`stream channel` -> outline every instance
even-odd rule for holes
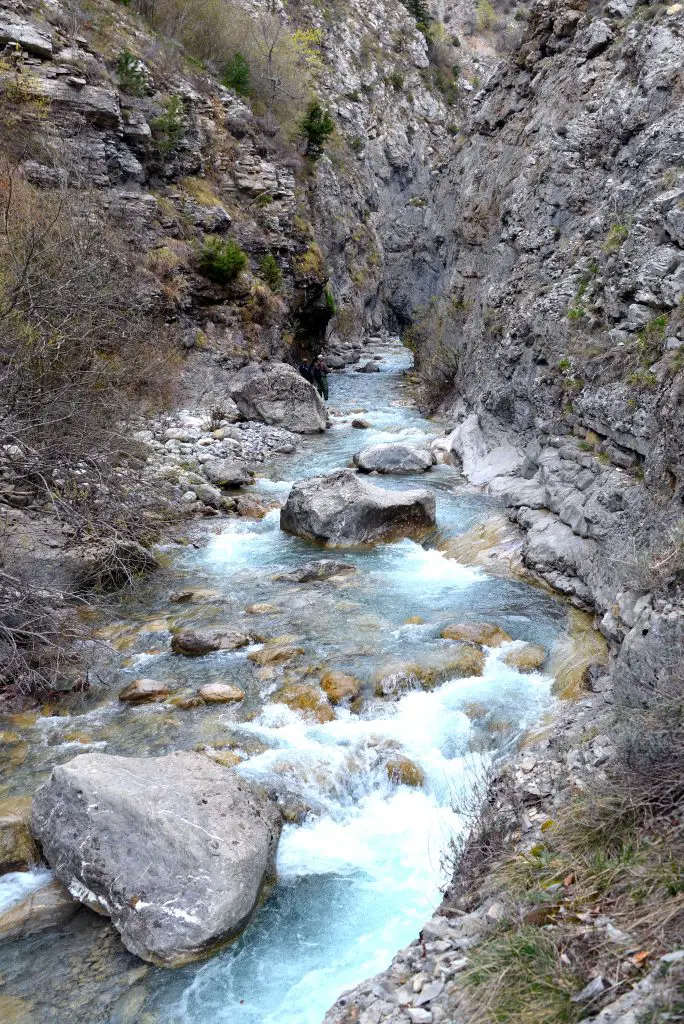
[[[401,664],[447,665],[450,641],[439,638],[445,624],[475,619],[497,623],[515,639],[553,647],[567,630],[567,605],[509,574],[494,575],[446,556],[440,547],[501,512],[498,502],[468,486],[453,467],[441,464],[419,477],[371,477],[381,487],[431,486],[436,493],[438,529],[421,543],[405,540],[368,549],[339,549],[326,553],[357,568],[353,575],[303,585],[273,578],[325,552],[280,531],[277,508],[260,521],[241,518],[203,521],[195,536],[207,543],[167,546],[168,570],[133,601],[117,606],[104,633],[117,648],[119,660],[91,690],[41,712],[3,717],[2,798],[31,793],[55,765],[87,750],[142,756],[198,747],[240,755],[239,772],[274,789],[290,812],[279,846],[277,886],[241,939],[209,960],[173,971],[149,967],[126,952],[108,922],[84,910],[65,927],[0,945],[0,975],[16,1021],[166,1024],[318,1024],[339,993],[386,967],[396,951],[413,939],[439,902],[449,840],[464,825],[453,802],[470,784],[478,764],[537,720],[552,703],[552,678],[539,672],[521,674],[501,661],[511,644],[488,652],[483,675],[453,679],[443,670],[438,685],[391,699],[373,698],[374,681]],[[330,376],[331,429],[323,435],[299,438],[296,453],[265,464],[250,491],[262,498],[284,501],[291,481],[348,465],[354,452],[371,443],[401,439],[423,443],[443,431],[445,425],[421,418],[410,399],[410,354],[397,343],[378,346],[380,373],[337,372]],[[244,624],[266,637],[289,636],[305,653],[290,664],[258,668],[247,656],[254,648],[191,659],[169,653],[170,627]],[[271,699],[285,677],[316,684],[325,669],[346,671],[363,680],[365,689],[352,710],[340,705],[331,721],[314,721]],[[116,700],[120,688],[140,675],[167,679],[189,692],[208,681],[232,681],[247,694],[242,704],[182,708],[172,701],[131,707]],[[16,901],[47,876],[40,870],[0,877],[0,909]],[[387,761],[398,754],[410,760],[422,785],[399,784],[388,775]],[[172,593],[188,587],[198,592],[190,603],[173,603]],[[371,428],[352,429],[351,420],[362,413]],[[245,609],[265,602],[272,608],[255,615]]]

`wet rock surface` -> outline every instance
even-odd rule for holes
[[[75,898],[111,918],[127,948],[141,958],[168,967],[194,960],[239,933],[248,923],[264,885],[272,875],[280,827],[280,816],[264,793],[199,754],[176,753],[160,758],[125,758],[94,754],[82,755],[56,769],[34,797],[32,828],[57,876]],[[140,854],[143,849],[146,862],[141,872]]]
[[[418,534],[435,524],[435,494],[428,490],[387,491],[368,483],[349,470],[342,470],[325,477],[319,477],[295,484],[281,513],[281,529],[307,539],[335,546],[370,543]]]
[[[427,471],[433,466],[436,460],[432,452],[427,449],[422,449],[414,445],[402,443],[390,443],[373,445],[363,449],[354,456],[354,465],[363,472],[368,473],[408,474]]]

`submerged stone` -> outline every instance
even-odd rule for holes
[[[336,577],[352,575],[357,571],[355,567],[346,563],[329,559],[320,559],[307,562],[290,572],[278,575],[273,578],[277,581],[287,581],[301,583],[324,581]]]
[[[502,659],[507,666],[514,668],[521,672],[531,672],[541,668],[547,659],[547,652],[544,646],[527,643],[524,646],[517,648],[506,653]]]
[[[497,647],[512,640],[509,634],[495,624],[484,622],[469,622],[450,625],[444,628],[441,633],[441,638],[459,641],[468,641],[472,643],[493,647]]]

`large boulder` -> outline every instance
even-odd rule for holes
[[[399,474],[423,472],[432,468],[436,461],[436,457],[432,451],[404,442],[382,443],[369,446],[354,455],[353,460],[357,468],[363,472],[373,472],[393,474]]]
[[[272,363],[262,367],[252,364],[242,369],[236,376],[231,385],[231,395],[245,419],[256,420],[283,427],[298,433],[316,433],[326,430],[326,411],[325,406],[314,386],[303,378],[294,368],[282,363]]]
[[[341,470],[326,476],[312,478],[294,484],[280,516],[281,530],[305,539],[336,545],[345,545],[393,540],[400,537],[420,534],[435,523],[435,497],[432,491],[425,489],[399,491],[380,488],[361,478],[353,470]]]
[[[254,474],[243,460],[238,458],[211,458],[202,467],[205,475],[211,483],[220,487],[237,487],[251,482]]]
[[[110,916],[127,949],[143,959],[162,966],[178,966],[203,956],[239,934],[249,921],[265,884],[272,877],[282,819],[266,793],[201,754],[179,752],[156,758],[130,758],[91,753],[54,768],[49,780],[35,792],[31,825],[49,864],[72,895],[97,912]]]

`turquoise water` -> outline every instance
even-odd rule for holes
[[[52,766],[84,748],[134,754],[229,745],[245,757],[237,771],[270,787],[287,804],[303,808],[297,823],[285,825],[278,856],[278,885],[240,940],[207,962],[170,972],[152,968],[135,985],[137,1019],[174,1024],[317,1024],[342,990],[385,967],[400,947],[411,941],[440,900],[444,850],[463,824],[453,807],[456,794],[468,789],[478,768],[549,706],[551,679],[539,673],[521,675],[500,661],[506,648],[488,653],[483,676],[447,680],[431,691],[415,690],[394,701],[373,699],[374,680],[399,664],[439,663],[451,646],[439,636],[445,624],[475,617],[501,624],[513,638],[552,646],[565,625],[565,607],[548,595],[513,579],[494,577],[444,556],[435,541],[456,536],[500,511],[495,501],[466,487],[454,468],[440,465],[420,477],[372,478],[383,487],[431,486],[437,495],[438,533],[419,544],[408,540],[369,549],[329,553],[357,569],[342,581],[300,585],[274,578],[323,552],[279,530],[277,509],[258,522],[243,519],[223,520],[203,548],[174,548],[167,583],[153,582],[139,603],[123,610],[120,624],[126,647],[95,693],[38,719],[27,731],[32,753],[14,774],[15,786],[34,787]],[[265,466],[252,492],[283,501],[292,481],[347,465],[359,447],[387,439],[428,440],[444,428],[422,418],[409,402],[406,377],[411,357],[397,345],[380,349],[382,372],[368,376],[349,370],[330,376],[331,429],[324,435],[299,439],[297,452]],[[289,668],[259,673],[244,651],[184,660],[168,653],[169,627],[181,621],[185,625],[231,624],[256,630],[265,637],[288,636],[305,650],[298,669],[309,683],[328,667],[351,672],[363,681],[363,696],[355,711],[338,709],[333,722],[311,722],[272,698]],[[124,953],[102,978],[80,962],[81,984],[103,1008],[91,1019],[87,1009],[66,1011],[74,950],[85,940],[84,924],[69,926],[61,938],[60,965],[48,984],[38,1019],[53,1021],[124,1020],[112,1006],[123,971],[140,963]],[[179,710],[166,704],[127,709],[113,699],[122,685],[143,673],[192,688],[215,678],[238,683],[247,695],[240,707]],[[0,954],[0,968],[20,995],[55,963],[48,934]],[[416,788],[390,782],[386,762],[398,754],[411,761],[424,783]],[[204,588],[211,592],[194,604],[178,606],[170,597],[179,586]],[[248,615],[247,607],[267,601],[275,610],[263,615]],[[367,430],[352,429],[351,418],[361,414],[373,425]]]

